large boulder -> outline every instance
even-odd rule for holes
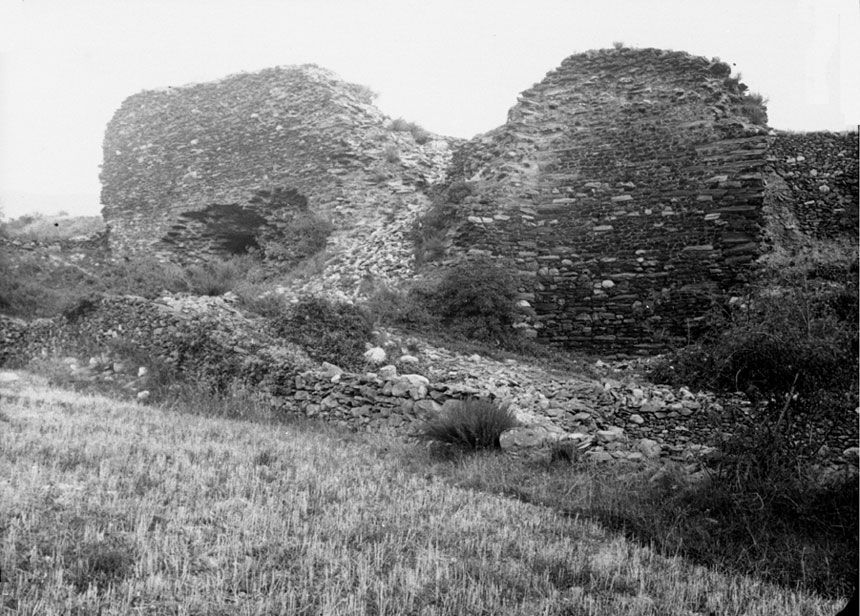
[[[574,447],[587,446],[591,438],[581,433],[568,433],[561,429],[550,425],[534,425],[519,426],[506,430],[500,437],[500,445],[503,451],[511,455],[537,461],[550,462],[553,458],[553,452],[564,444],[569,444]]]

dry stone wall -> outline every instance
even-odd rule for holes
[[[745,283],[747,265],[757,257],[769,130],[750,121],[738,111],[747,103],[743,85],[731,78],[729,65],[677,52],[619,49],[570,56],[541,82],[522,94],[504,126],[467,144],[455,156],[452,178],[471,182],[478,193],[465,199],[460,224],[449,233],[453,252],[489,255],[505,259],[523,279],[523,297],[538,312],[534,325],[541,340],[565,347],[650,352],[695,328],[716,294]]]
[[[659,351],[698,332],[714,302],[745,289],[755,259],[767,248],[765,198],[786,206],[801,232],[817,237],[857,232],[857,135],[775,133],[759,124],[767,115],[723,62],[672,51],[621,48],[572,55],[541,82],[521,94],[505,125],[467,142],[399,129],[373,105],[367,91],[315,66],[281,67],[207,83],[140,93],[126,100],[109,125],[105,136],[102,197],[110,247],[116,256],[146,255],[187,262],[255,248],[281,270],[321,253],[319,272],[297,287],[279,291],[355,297],[365,290],[396,283],[415,274],[410,231],[415,219],[430,208],[429,189],[436,185],[467,181],[473,189],[450,218],[444,244],[449,257],[492,256],[518,274],[528,333],[557,346],[601,352],[648,353]]]
[[[508,450],[537,448],[549,456],[548,444],[558,440],[573,440],[596,460],[636,460],[663,455],[680,460],[699,459],[716,430],[732,432],[756,417],[748,401],[738,396],[720,399],[710,393],[654,385],[629,376],[628,367],[621,372],[603,365],[608,374],[598,378],[576,374],[552,373],[516,360],[495,361],[481,356],[456,357],[441,349],[425,348],[420,354],[420,374],[399,374],[394,366],[371,366],[364,373],[348,373],[330,365],[316,366],[301,349],[273,336],[263,319],[242,314],[231,295],[218,297],[168,296],[152,301],[134,297],[109,297],[82,303],[63,317],[27,322],[0,316],[0,368],[17,367],[37,358],[61,358],[75,381],[109,382],[144,401],[167,365],[182,378],[215,391],[232,393],[239,386],[282,414],[317,418],[353,429],[400,437],[413,434],[454,401],[482,397],[508,402],[524,426],[503,443]],[[846,416],[842,425],[813,425],[830,447],[826,457],[834,459],[857,442],[857,422]]]
[[[432,383],[422,375],[397,373],[393,366],[378,373],[353,374],[318,366],[299,348],[276,337],[262,318],[245,316],[236,307],[237,298],[230,295],[219,297],[168,296],[152,301],[132,296],[108,297],[83,303],[63,317],[26,322],[0,315],[0,367],[23,365],[34,358],[74,356],[74,370],[79,378],[123,380],[138,393],[145,392],[160,365],[171,367],[184,378],[218,391],[229,391],[235,384],[246,388],[282,413],[315,417],[357,429],[366,429],[382,434],[403,435],[415,432],[423,421],[439,413],[448,401],[494,395],[476,388],[454,383]],[[149,369],[149,377],[132,378],[139,366]],[[127,359],[136,359],[140,366],[128,364]]]
[[[768,151],[768,163],[772,169],[774,190],[770,191],[770,196],[791,213],[795,226],[793,230],[815,239],[830,239],[846,235],[856,237],[858,233],[858,146],[858,131],[841,133],[823,132],[800,133],[778,132]]]
[[[219,81],[138,93],[125,100],[108,125],[104,141],[104,160],[101,174],[103,214],[108,228],[110,248],[116,256],[155,256],[174,261],[193,261],[255,249],[280,267],[290,266],[323,247],[355,266],[356,276],[403,277],[410,269],[411,250],[403,230],[429,204],[423,189],[441,179],[450,156],[450,141],[422,131],[418,139],[409,131],[392,130],[392,122],[374,106],[368,89],[344,82],[331,73],[311,64],[229,76]],[[376,233],[381,226],[388,229],[387,241],[380,243]],[[315,241],[302,241],[309,233]]]

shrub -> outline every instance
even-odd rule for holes
[[[325,248],[328,238],[334,229],[334,225],[327,219],[311,211],[303,211],[295,214],[290,221],[286,229],[282,231],[283,235],[281,239],[276,242],[269,242],[264,249],[266,259],[284,263],[288,266],[294,267],[318,254]]]
[[[361,84],[350,84],[350,89],[360,101],[370,105],[378,98],[379,94],[373,90],[368,86]]]
[[[415,296],[408,291],[393,290],[385,287],[376,290],[363,304],[376,323],[383,324],[405,326],[416,329],[422,329],[436,322],[433,317],[420,302],[413,301]]]
[[[505,431],[519,425],[508,404],[499,404],[485,398],[472,398],[452,404],[449,410],[440,416],[426,423],[423,429],[415,436],[420,439],[450,444],[472,449],[500,448],[500,435]]]
[[[97,309],[101,297],[97,295],[87,297],[83,297],[66,307],[62,312],[67,321],[73,323]]]
[[[411,230],[411,238],[413,243],[416,262],[420,264],[440,259],[445,256],[445,242],[447,230],[456,223],[459,213],[457,206],[462,203],[464,199],[475,192],[474,185],[463,181],[452,182],[444,193],[439,193],[433,198],[433,203],[426,213],[416,219]]]
[[[455,181],[446,189],[446,198],[448,203],[461,204],[465,198],[474,194],[475,192],[475,188],[473,184],[465,181]]]
[[[498,346],[504,346],[519,336],[513,328],[516,317],[517,284],[513,276],[503,267],[490,258],[462,262],[447,272],[428,298],[430,310],[441,318],[442,323],[461,335]]]
[[[186,292],[190,289],[183,268],[172,263],[162,262],[150,257],[143,257],[126,261],[122,260],[105,268],[101,278],[106,291],[117,294],[132,294],[151,299],[161,296],[166,292],[173,293]]]
[[[247,283],[239,285],[236,291],[243,306],[247,309],[261,316],[269,318],[275,318],[281,315],[287,310],[288,302],[284,296],[272,291],[269,287],[257,284]]]
[[[242,255],[223,260],[214,260],[199,264],[192,265],[186,268],[185,276],[190,292],[200,295],[217,296],[233,290],[239,283],[248,279],[251,275],[251,269],[257,265],[256,259],[248,255]]]
[[[390,163],[394,164],[400,162],[400,154],[399,149],[393,145],[389,145],[385,147],[383,152],[385,160]]]
[[[822,390],[857,392],[856,369],[858,359],[856,314],[843,321],[839,316],[845,312],[843,305],[853,305],[855,301],[849,296],[857,290],[848,289],[838,294],[801,288],[760,294],[743,305],[729,308],[716,322],[714,329],[702,341],[668,356],[654,366],[651,375],[653,379],[724,391],[745,391],[756,400],[774,400],[779,407],[789,396],[803,402]]]
[[[768,118],[767,111],[767,100],[761,94],[755,93],[744,93],[742,102],[738,104],[735,110],[738,114],[743,116],[750,120],[753,124],[763,126],[767,125]]]
[[[410,132],[418,145],[423,145],[429,141],[431,136],[429,132],[419,125],[413,122],[409,122],[402,118],[397,118],[391,122],[391,130],[397,132]]]
[[[27,215],[0,224],[0,235],[25,242],[32,241],[45,243],[58,241],[80,236],[88,236],[104,230],[105,226],[102,216],[85,216],[73,217],[61,212],[55,215],[45,215],[41,214]]]
[[[36,254],[14,255],[0,250],[0,311],[6,314],[28,318],[37,317],[52,317],[58,315],[84,297],[101,289],[102,285],[99,280],[73,265],[57,264],[41,259]]]
[[[717,431],[721,456],[706,486],[691,492],[683,505],[716,519],[730,545],[753,545],[744,556],[751,562],[772,563],[774,576],[790,579],[807,576],[803,562],[781,557],[784,542],[813,543],[823,553],[806,556],[810,562],[829,559],[831,551],[853,546],[853,557],[845,561],[856,563],[857,504],[857,479],[844,478],[832,485],[822,485],[811,463],[832,432],[853,428],[857,398],[858,342],[856,312],[844,308],[856,305],[856,284],[837,291],[805,286],[769,291],[748,299],[745,306],[728,309],[720,325],[703,340],[666,357],[651,370],[652,379],[726,391],[744,391],[754,403],[752,418],[736,427],[730,436]],[[830,573],[811,585],[831,586],[837,577]]]
[[[404,132],[409,130],[409,123],[403,117],[392,120],[390,129],[395,132]]]
[[[303,299],[290,309],[288,313],[274,319],[273,326],[278,335],[303,347],[310,357],[318,361],[327,361],[348,370],[360,370],[364,365],[365,342],[370,340],[372,332],[372,322],[368,314],[360,308],[350,304],[333,302],[324,298],[312,297]]]

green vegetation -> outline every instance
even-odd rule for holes
[[[370,340],[372,332],[372,321],[367,313],[360,308],[351,304],[334,302],[323,298],[309,297],[292,306],[283,314],[273,319],[274,330],[284,338],[301,346],[313,359],[330,362],[344,369],[360,370],[366,364],[363,356],[366,342]]]
[[[413,243],[415,260],[419,265],[429,262],[439,260],[445,256],[445,247],[446,233],[458,220],[458,207],[466,197],[473,195],[475,191],[474,185],[463,181],[458,181],[451,184],[445,191],[434,196],[430,209],[422,216],[416,219],[411,232],[411,238]]]
[[[768,100],[758,93],[745,93],[742,103],[736,108],[736,112],[750,120],[753,124],[761,126],[766,126],[768,121],[767,108],[767,104]]]
[[[834,558],[834,566],[821,561],[809,571],[828,569],[828,576],[809,575],[808,585],[820,591],[832,590],[838,579],[856,578],[858,497],[857,484],[849,475],[823,482],[814,464],[832,433],[855,423],[858,403],[858,298],[856,278],[847,285],[817,284],[782,279],[783,286],[773,285],[735,304],[715,318],[714,329],[700,341],[665,357],[652,368],[653,380],[721,391],[744,391],[753,403],[753,416],[730,435],[721,435],[715,443],[723,455],[713,468],[707,488],[690,493],[687,505],[697,511],[710,510],[738,550],[752,537],[752,547],[743,547],[744,559],[767,553],[779,581],[797,576],[791,561],[780,555],[781,544],[797,543],[816,558]],[[849,559],[835,559],[836,550],[842,550]],[[786,555],[798,550],[785,548]]]
[[[420,145],[426,144],[431,138],[431,134],[419,125],[413,122],[409,122],[402,118],[398,118],[392,121],[390,129],[395,132],[410,132],[416,142]]]
[[[3,392],[8,429],[0,431],[0,581],[5,609],[18,614],[102,613],[281,614],[619,614],[727,613],[804,615],[835,613],[838,603],[743,576],[698,567],[675,555],[665,556],[605,530],[561,507],[612,493],[623,502],[636,498],[593,468],[535,467],[491,452],[442,461],[414,445],[351,435],[304,422],[256,418],[257,423],[200,416],[187,411],[208,412],[204,405],[168,411],[23,384]],[[485,491],[507,491],[523,500],[543,492],[546,503],[538,507]],[[250,399],[236,397],[225,404],[246,407]],[[649,483],[633,477],[626,488]],[[236,410],[224,416],[242,417],[246,413]]]
[[[499,346],[512,344],[517,334],[513,326],[516,321],[517,282],[507,269],[490,259],[480,259],[460,263],[447,271],[428,298],[431,310],[451,332]]]
[[[508,271],[489,259],[472,259],[441,271],[439,275],[414,284],[404,290],[379,289],[364,302],[368,311],[378,323],[423,333],[462,349],[470,344],[480,344],[483,350],[518,352],[540,357],[552,355],[550,351],[525,338],[515,326],[519,317],[516,305],[517,281]]]
[[[71,216],[61,213],[51,216],[39,214],[27,215],[11,220],[0,223],[0,236],[25,242],[29,241],[50,242],[66,240],[78,237],[90,236],[94,233],[104,231],[105,225],[101,216]]]
[[[502,495],[549,508],[575,519],[590,519],[664,555],[680,555],[691,562],[732,573],[832,597],[849,595],[857,578],[857,514],[858,488],[855,480],[823,486],[803,496],[803,508],[798,517],[773,513],[799,495],[787,493],[779,503],[762,503],[753,492],[742,497],[718,481],[713,470],[698,477],[691,476],[680,464],[664,462],[659,465],[594,465],[570,455],[557,455],[552,463],[527,462],[500,455],[443,456],[429,454],[406,467],[415,472],[430,473],[460,487]]]
[[[453,403],[444,413],[428,422],[418,435],[423,440],[455,445],[473,450],[493,448],[500,449],[500,437],[503,432],[519,425],[509,405],[502,404],[483,398],[475,398]]]
[[[157,610],[196,613],[400,613],[462,613],[462,607],[516,613],[827,613],[833,605],[794,591],[844,597],[857,573],[858,485],[847,473],[823,480],[815,465],[830,434],[854,415],[858,402],[857,253],[837,261],[824,254],[769,266],[782,274],[771,284],[715,313],[705,337],[654,364],[652,379],[695,388],[748,393],[755,413],[732,433],[714,436],[719,452],[697,476],[673,464],[593,466],[561,447],[546,465],[495,455],[500,433],[514,423],[509,410],[481,399],[450,406],[447,413],[428,422],[417,440],[453,444],[446,449],[349,435],[315,425],[289,423],[237,382],[237,359],[224,350],[216,368],[182,372],[153,363],[132,345],[116,338],[107,355],[150,368],[150,401],[173,413],[47,391],[3,393],[0,440],[0,581],[6,609],[27,613]],[[105,264],[34,252],[0,260],[0,310],[10,315],[85,318],[102,292],[157,297],[164,291],[215,295],[234,290],[248,310],[264,315],[283,338],[299,344],[315,359],[363,371],[365,343],[371,339],[373,321],[426,335],[462,353],[550,355],[517,334],[517,281],[490,259],[449,265],[403,291],[379,288],[361,307],[308,297],[293,306],[271,291],[273,281],[251,254],[184,268],[147,259]],[[416,250],[428,260],[444,257],[445,233],[475,186],[457,182],[448,187],[414,231]],[[82,387],[56,357],[30,365],[59,387]],[[288,275],[299,281],[318,274],[329,255],[319,250]],[[607,537],[576,519],[592,519],[650,549]],[[86,385],[117,397],[135,395],[118,381]],[[178,345],[184,358],[195,355],[206,341],[192,336]],[[691,562],[740,576],[728,579],[712,572],[688,574]],[[607,545],[619,546],[615,564],[606,567]],[[186,603],[165,607],[168,595]],[[232,420],[220,423],[188,413]],[[83,438],[106,431],[112,438]]]
[[[400,152],[398,147],[392,144],[390,144],[385,147],[383,152],[385,160],[389,163],[395,164],[400,162]]]
[[[219,295],[231,291],[250,296],[259,289],[254,285],[264,278],[261,262],[250,255],[237,256],[184,267],[144,257],[128,261],[123,260],[111,263],[87,263],[85,267],[48,254],[18,253],[13,259],[8,252],[0,250],[0,312],[13,316],[40,317],[51,317],[62,313],[84,299],[100,293],[125,295],[130,294],[152,299],[167,293],[187,292],[202,295]]]
[[[371,104],[378,98],[379,94],[366,85],[360,84],[347,84],[347,86],[360,101],[366,104]]]
[[[283,236],[281,242],[268,244],[265,248],[265,259],[272,261],[277,261],[290,268],[296,268],[323,252],[334,227],[330,220],[310,211],[302,211],[294,214],[286,229],[282,231]]]

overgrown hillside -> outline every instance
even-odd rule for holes
[[[200,417],[181,407],[168,411],[54,390],[2,373],[0,429],[0,562],[3,609],[15,614],[121,613],[248,614],[632,614],[834,614],[836,602],[695,566],[677,557],[668,558],[557,511],[450,484],[443,475],[415,473],[417,449],[379,440],[359,442],[301,424],[271,423],[266,410],[236,400],[220,409],[226,418]]]

